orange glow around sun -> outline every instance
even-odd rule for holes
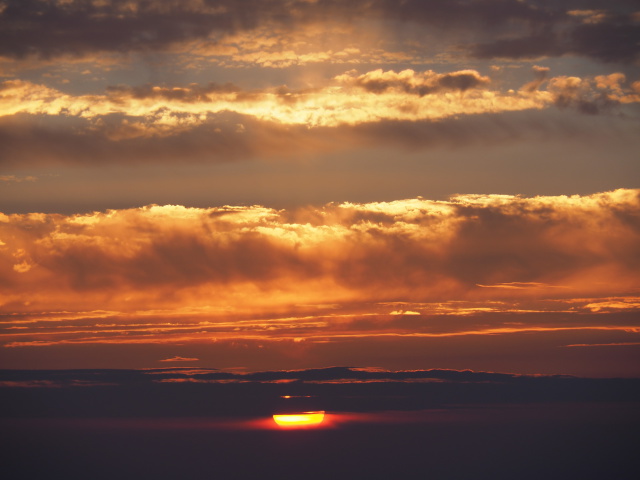
[[[315,426],[320,424],[323,422],[325,413],[324,411],[315,411],[313,412],[307,412],[291,414],[274,414],[273,418],[276,424],[282,427],[302,427]]]

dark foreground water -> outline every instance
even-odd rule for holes
[[[514,406],[500,405],[467,406],[409,412],[383,412],[362,414],[328,413],[326,426],[301,431],[277,429],[268,417],[255,419],[188,418],[29,418],[1,420],[2,477],[6,479],[251,479],[364,479],[371,478],[412,479],[636,479],[640,468],[639,452],[640,412],[636,404],[547,404]]]
[[[303,371],[263,372],[244,375],[207,369],[0,371],[0,478],[33,480],[244,479],[376,479],[635,480],[640,477],[640,379],[590,379],[562,376],[530,376],[464,371],[434,370],[403,372],[367,371],[338,367]],[[317,428],[298,430],[277,428],[270,415],[285,411],[326,410],[325,422]]]

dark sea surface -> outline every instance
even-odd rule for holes
[[[0,392],[1,466],[3,479],[256,479],[354,479],[379,478],[402,479],[637,479],[640,465],[640,379],[577,379],[573,377],[527,377],[476,372],[426,371],[409,379],[390,373],[370,376],[347,369],[324,369],[294,373],[268,372],[257,378],[227,378],[224,383],[175,382],[186,377],[194,380],[194,373],[170,374],[161,382],[147,371],[2,371]],[[300,429],[282,429],[272,421],[272,413],[325,409],[325,421],[319,426]]]

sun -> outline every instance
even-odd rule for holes
[[[323,422],[325,413],[324,411],[313,411],[311,412],[305,412],[289,414],[274,414],[273,418],[276,424],[282,427],[300,427],[315,426],[320,424]]]

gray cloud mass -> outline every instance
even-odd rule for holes
[[[206,38],[211,34],[249,31],[264,26],[275,26],[290,30],[328,21],[347,22],[354,19],[367,19],[391,23],[424,25],[432,31],[462,29],[471,34],[472,42],[463,46],[471,55],[483,58],[520,58],[543,55],[554,56],[569,54],[584,56],[603,62],[625,62],[638,60],[640,27],[634,14],[638,4],[622,0],[607,2],[596,1],[552,2],[541,0],[483,0],[423,1],[357,0],[346,2],[323,0],[317,2],[277,0],[246,1],[210,0],[203,2],[184,2],[176,1],[150,2],[142,1],[122,2],[111,0],[102,2],[39,0],[4,0],[0,5],[0,55],[12,58],[36,57],[53,58],[62,55],[83,55],[102,52],[145,52],[162,51],[180,43]],[[604,11],[593,23],[584,23],[584,15],[567,12]],[[392,28],[382,35],[395,35]]]

